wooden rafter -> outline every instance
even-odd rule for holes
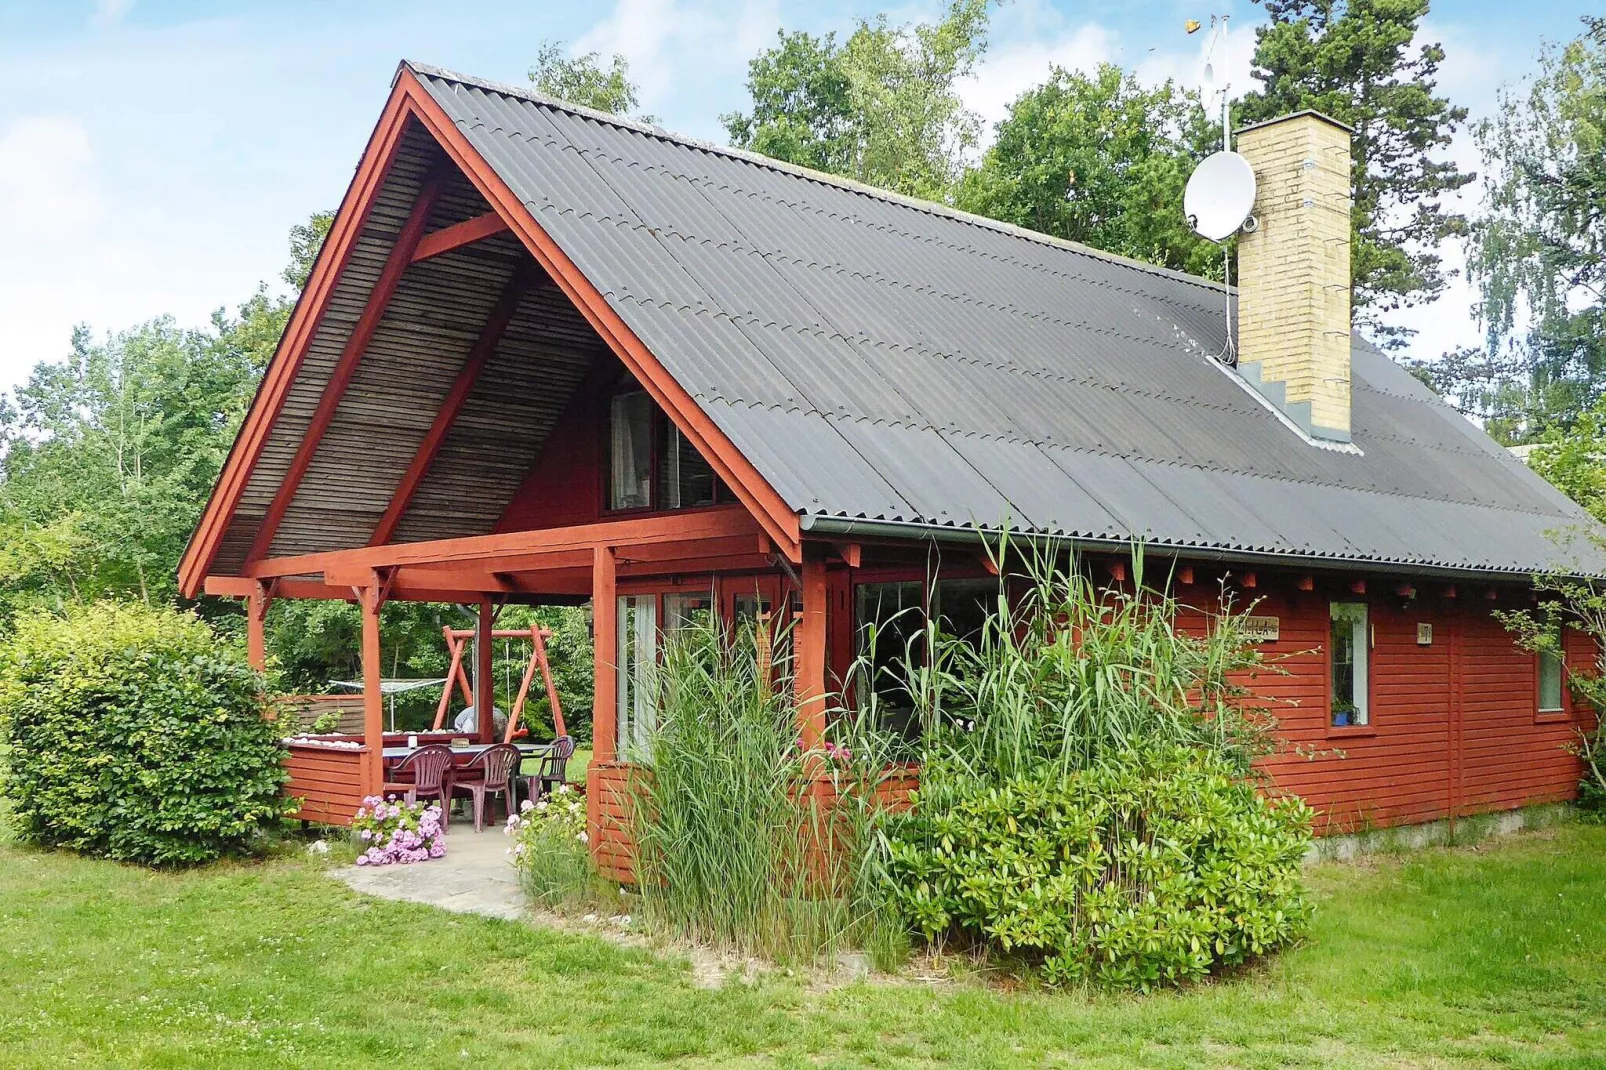
[[[516,268],[491,311],[481,332],[441,405],[369,540],[369,545],[382,545],[390,540],[484,369],[492,356],[526,293],[544,277],[538,265],[528,259]]]
[[[395,158],[413,110],[405,93],[393,93],[374,131],[270,363],[179,567],[180,587],[189,598],[201,590],[219,546],[258,461],[307,350],[320,325],[334,287],[347,264]]]
[[[440,165],[427,174],[413,208],[393,244],[383,268],[323,390],[322,395],[290,465],[260,525],[247,556],[247,562],[264,558],[333,418],[344,394],[359,366],[420,241],[448,171]]]
[[[415,263],[433,258],[509,230],[508,224],[497,211],[492,210],[478,216],[424,235],[413,252],[411,260]]]
[[[782,560],[801,560],[801,535],[796,514],[648,349],[543,228],[500,176],[489,166],[412,73],[402,69],[309,280],[180,564],[180,590],[194,598],[211,579],[210,571],[326,311],[333,292],[396,157],[407,126],[416,121],[435,139],[614,353],[713,467],[757,522]],[[261,564],[289,501],[261,529],[249,566]],[[470,237],[470,230],[459,231],[448,240],[445,227],[431,245]],[[487,214],[471,222],[490,231],[494,225]],[[268,574],[295,576],[270,565]]]

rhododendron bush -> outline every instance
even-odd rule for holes
[[[353,831],[366,846],[356,860],[358,866],[414,863],[442,857],[446,851],[446,839],[442,825],[440,805],[434,803],[412,802],[374,795],[365,798],[353,821]]]

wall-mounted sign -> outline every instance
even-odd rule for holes
[[[1280,618],[1276,616],[1249,615],[1242,619],[1246,638],[1249,642],[1257,644],[1277,641],[1280,636]]]
[[[1433,627],[1431,623],[1418,623],[1416,626],[1416,641],[1418,645],[1423,646],[1431,645],[1433,640]]]

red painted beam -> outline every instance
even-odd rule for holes
[[[248,577],[297,576],[322,573],[332,568],[379,568],[400,565],[423,565],[497,561],[497,571],[520,571],[519,565],[503,560],[512,557],[539,557],[603,545],[632,547],[651,543],[682,542],[735,535],[756,536],[758,520],[740,506],[726,506],[678,514],[671,513],[573,526],[324,552],[267,559],[251,563],[242,570]],[[540,562],[528,562],[523,568],[541,568]]]
[[[413,207],[391,249],[381,273],[325,387],[317,407],[293,459],[258,530],[247,557],[248,562],[264,558],[280,525],[356,371],[412,258],[448,172],[443,164],[428,174]]]
[[[494,210],[424,235],[413,252],[411,260],[415,263],[435,257],[495,235],[508,230],[509,226],[499,213]]]
[[[544,275],[534,261],[526,260],[516,268],[495,305],[434,419],[368,542],[369,546],[382,545],[390,540],[484,368],[493,354],[524,296]]]

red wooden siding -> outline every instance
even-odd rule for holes
[[[602,487],[600,418],[604,394],[602,384],[609,376],[593,373],[581,387],[560,418],[517,493],[493,529],[499,532],[577,525],[599,520]],[[617,369],[616,362],[608,362],[607,367]]]
[[[593,856],[603,877],[625,883],[634,883],[634,848],[629,829],[630,815],[629,793],[633,767],[624,763],[593,763],[587,769],[588,837]]]
[[[1259,675],[1250,685],[1276,714],[1285,750],[1263,762],[1279,787],[1299,794],[1319,810],[1318,832],[1415,823],[1572,798],[1580,771],[1576,760],[1563,749],[1573,733],[1573,718],[1544,718],[1537,713],[1537,658],[1519,647],[1490,611],[1495,604],[1481,597],[1453,599],[1424,587],[1412,601],[1390,594],[1354,595],[1343,589],[1321,590],[1308,592],[1279,588],[1268,593],[1254,612],[1280,617],[1280,641],[1262,645],[1269,659],[1279,656],[1288,676]],[[1371,626],[1369,725],[1363,727],[1329,727],[1328,608],[1330,600],[1362,600],[1368,603]],[[1417,624],[1432,625],[1432,643],[1418,645]],[[1587,640],[1569,639],[1579,658],[1588,658]]]
[[[1519,648],[1490,610],[1518,604],[1486,600],[1483,588],[1462,589],[1460,598],[1448,598],[1443,584],[1422,584],[1413,600],[1393,594],[1394,584],[1374,582],[1370,594],[1355,595],[1343,579],[1322,580],[1302,592],[1293,576],[1260,573],[1253,589],[1238,589],[1235,602],[1240,611],[1257,599],[1253,613],[1279,617],[1279,640],[1261,645],[1268,661],[1284,672],[1261,671],[1245,682],[1278,719],[1282,750],[1262,763],[1280,788],[1299,794],[1318,810],[1320,834],[1432,820],[1572,798],[1580,772],[1578,760],[1564,750],[1579,722],[1570,704],[1564,716],[1537,714],[1537,657]],[[1369,725],[1363,727],[1329,727],[1328,606],[1333,600],[1367,602],[1371,625]],[[1178,588],[1182,599],[1205,610],[1216,606],[1218,569],[1197,568],[1198,582]],[[1592,655],[1587,638],[1572,632],[1568,638],[1570,664],[1589,665]],[[834,642],[832,671],[844,671],[846,650]],[[1205,626],[1204,613],[1193,613],[1182,622],[1186,631]],[[1432,643],[1417,644],[1417,624],[1432,625]]]
[[[294,816],[298,819],[332,825],[349,826],[362,801],[360,766],[367,748],[341,748],[293,743],[288,746],[286,765],[290,778],[284,789],[284,795],[301,800],[300,808]]]

